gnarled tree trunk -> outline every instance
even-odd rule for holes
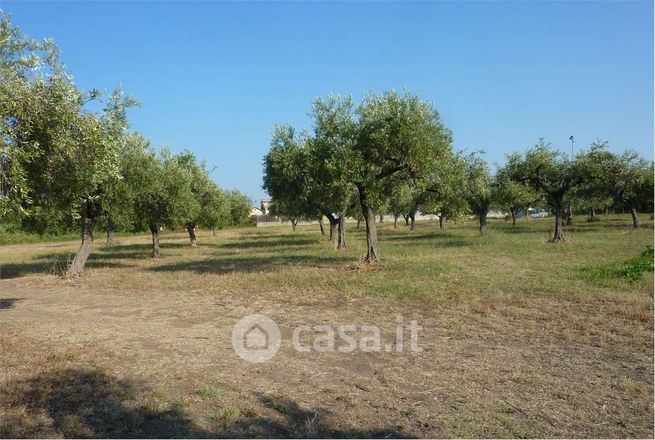
[[[594,222],[598,220],[597,219],[595,209],[592,205],[589,210],[589,220],[590,222]]]
[[[572,225],[573,221],[573,218],[572,205],[569,205],[569,207],[567,211],[566,225],[568,226]]]
[[[337,239],[337,235],[338,219],[332,214],[330,214],[326,216],[328,219],[330,227],[329,232],[329,241],[334,244],[335,248],[337,245],[336,241]]]
[[[487,227],[486,225],[487,221],[487,212],[485,211],[480,211],[478,215],[479,219],[479,230],[481,234],[485,234]]]
[[[443,215],[439,215],[439,226],[442,231],[444,228],[444,222],[445,216]]]
[[[560,243],[565,242],[563,235],[563,212],[560,205],[555,207],[555,229],[553,237],[551,241],[553,243]]]
[[[379,222],[382,223],[384,222],[384,214],[379,214]]]
[[[365,193],[360,188],[359,193],[361,206],[366,228],[367,250],[367,255],[365,261],[367,263],[374,263],[380,260],[378,248],[378,244],[377,231],[375,221],[375,215],[371,208],[369,207],[367,198]]]
[[[338,240],[337,249],[346,249],[346,227],[345,222],[346,218],[345,213],[343,211],[339,213],[338,226]]]
[[[292,227],[292,231],[295,232],[298,223],[298,219],[292,218],[291,221]]]
[[[409,213],[410,224],[410,228],[411,230],[415,230],[415,213],[411,213],[410,215]]]
[[[149,226],[150,232],[151,230],[153,248],[152,253],[152,258],[157,258],[161,257],[160,251],[159,234],[159,228],[157,224],[152,222]]]
[[[82,274],[87,260],[90,254],[93,241],[93,230],[96,220],[94,217],[85,217],[82,232],[82,241],[77,253],[74,258],[69,269],[68,274],[71,276],[76,277]]]
[[[408,215],[403,215],[404,221],[405,219],[406,226],[409,226],[409,222],[410,220]]]
[[[397,229],[397,225],[399,216],[396,214],[394,214],[394,229]]]
[[[512,222],[512,226],[515,226],[516,224],[516,210],[511,208],[510,209],[511,216]]]
[[[195,224],[190,224],[188,225],[187,226],[187,230],[189,234],[191,247],[197,247],[197,238],[195,234]]]
[[[114,230],[114,226],[113,222],[109,221],[108,220],[106,227],[106,234],[107,238],[106,240],[106,244],[110,246],[113,244]]]
[[[634,207],[630,207],[630,211],[632,218],[633,224],[633,228],[639,228],[639,222],[637,214],[637,210],[636,207],[632,206]]]
[[[325,237],[326,235],[322,218],[319,218],[318,221],[320,229],[320,230],[322,237]]]

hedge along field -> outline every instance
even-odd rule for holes
[[[647,269],[634,282],[627,275],[631,261],[653,244],[652,220],[639,230],[630,227],[630,216],[607,216],[591,224],[580,216],[565,228],[566,244],[551,245],[552,219],[520,219],[515,227],[503,220],[490,220],[486,234],[481,236],[475,219],[447,225],[443,231],[433,222],[418,222],[416,230],[379,223],[381,266],[369,266],[360,262],[366,246],[364,232],[348,224],[348,249],[336,251],[315,226],[245,229],[198,232],[198,248],[191,249],[186,233],[161,234],[161,259],[151,259],[150,236],[117,237],[113,247],[96,242],[85,277],[65,280],[48,274],[69,259],[79,243],[69,242],[3,246],[0,256],[2,285],[3,385],[3,435],[143,435],[394,436],[547,436],[652,437],[653,349],[653,273]],[[298,354],[287,342],[268,364],[247,364],[235,356],[229,341],[230,328],[243,316],[256,311],[274,319],[287,337],[298,324],[374,323],[391,335],[397,314],[420,322],[424,329],[418,340],[424,352],[414,354],[364,353]],[[52,390],[64,386],[76,391],[55,405]],[[122,402],[113,412],[102,411],[106,401]],[[79,382],[98,385],[77,390]]]

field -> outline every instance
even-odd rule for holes
[[[54,275],[79,245],[76,241],[9,245],[0,248],[2,437],[147,437],[151,436],[238,437],[250,436],[279,437],[653,437],[653,272],[634,282],[624,276],[624,263],[653,244],[652,219],[643,229],[631,230],[628,216],[603,216],[595,224],[577,216],[573,226],[565,227],[566,245],[547,244],[553,219],[522,220],[514,227],[502,220],[491,221],[487,234],[481,237],[473,220],[448,226],[443,232],[432,222],[419,223],[415,231],[385,223],[380,225],[382,265],[368,268],[359,262],[365,253],[364,232],[349,226],[349,250],[337,252],[321,237],[317,226],[266,228],[229,229],[213,235],[201,230],[198,248],[190,248],[185,233],[162,235],[163,259],[150,259],[150,236],[119,237],[110,248],[98,237],[84,277],[66,280]],[[423,327],[418,340],[422,352],[297,352],[291,345],[291,334],[297,325],[375,324],[381,328],[383,341],[391,341],[399,314],[406,323],[414,319]],[[250,313],[261,313],[275,320],[284,338],[278,354],[267,363],[251,364],[234,355],[230,335],[235,322]]]

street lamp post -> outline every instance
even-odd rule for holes
[[[572,199],[570,199],[568,214],[567,219],[567,225],[571,225],[572,224],[573,214],[573,208]],[[574,136],[572,135],[568,138],[571,142],[571,159],[573,162],[574,158]]]

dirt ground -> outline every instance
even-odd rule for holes
[[[492,302],[482,297],[450,302],[343,296],[326,289],[323,294],[291,295],[272,286],[253,285],[251,291],[173,291],[163,288],[132,290],[113,287],[111,282],[95,284],[37,274],[0,280],[0,311],[2,346],[2,436],[90,437],[99,436],[144,437],[158,436],[229,437],[634,437],[653,438],[653,332],[652,303],[642,298],[614,300],[602,296],[596,300],[498,293]],[[334,353],[298,352],[291,345],[292,330],[300,324],[374,324],[382,328],[383,343],[393,341],[397,315],[406,321],[415,320],[423,327],[418,340],[421,352]],[[282,333],[282,346],[271,362],[250,364],[234,354],[230,338],[232,327],[240,318],[258,312],[275,320]]]

